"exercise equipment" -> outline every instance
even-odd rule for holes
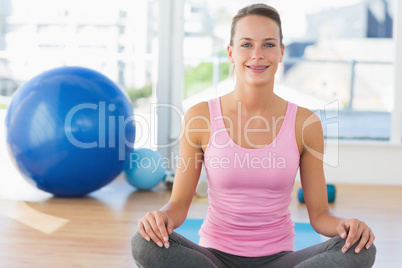
[[[327,198],[329,203],[331,203],[335,202],[336,196],[336,190],[335,185],[331,184],[327,184],[326,186],[327,190]],[[300,203],[305,203],[305,201],[303,193],[302,188],[299,188],[298,193],[298,199]]]
[[[23,176],[38,188],[58,196],[72,197],[85,195],[104,186],[112,181],[123,169],[126,159],[135,140],[135,126],[133,118],[133,109],[131,103],[123,91],[112,81],[97,71],[80,67],[61,67],[44,72],[33,78],[17,90],[9,106],[5,122],[6,126],[7,143],[10,156]]]
[[[165,172],[165,176],[163,180],[164,184],[167,189],[168,190],[172,190],[173,188],[174,179],[175,175],[174,173],[168,170]]]
[[[167,173],[166,172],[164,166],[166,164],[162,157],[160,153],[151,149],[145,148],[140,148],[138,149],[132,149],[130,156],[126,164],[124,171],[125,178],[127,182],[139,190],[149,190],[156,186],[163,181]]]
[[[323,242],[321,237],[312,227],[309,223],[301,223],[295,222],[295,228],[294,226],[295,234],[295,250],[299,250],[319,243]],[[198,232],[203,222],[203,219],[186,219],[185,222],[178,228],[174,231],[187,238],[193,242],[199,244],[199,236]]]

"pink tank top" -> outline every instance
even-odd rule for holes
[[[294,224],[290,217],[289,206],[295,178],[299,165],[300,157],[295,136],[295,121],[298,105],[288,102],[284,120],[277,136],[269,146],[256,149],[250,149],[239,146],[231,139],[225,127],[221,109],[220,98],[209,101],[211,129],[210,139],[204,155],[204,163],[208,182],[209,206],[207,216],[200,229],[200,245],[216,249],[234,255],[249,257],[256,257],[269,255],[284,251],[294,251]]]

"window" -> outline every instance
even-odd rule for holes
[[[274,1],[270,2],[281,14],[285,48],[285,56],[281,69],[277,72],[276,93],[297,104],[313,110],[337,109],[339,127],[336,132],[324,131],[327,136],[343,139],[370,140],[390,140],[391,114],[393,110],[393,61],[394,53],[392,36],[393,20],[392,1],[361,0],[349,1],[298,1]],[[186,69],[185,104],[185,108],[203,99],[208,99],[214,95],[221,95],[233,87],[233,81],[227,74],[226,47],[229,41],[231,18],[245,5],[261,1],[219,1],[215,0],[205,1],[202,10],[198,1],[187,0],[186,5],[190,7],[194,6],[197,11],[198,17],[185,17],[184,62]],[[197,28],[195,22],[203,26]],[[206,16],[209,21],[205,23]]]

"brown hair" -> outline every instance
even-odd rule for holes
[[[258,4],[253,4],[245,7],[239,10],[236,16],[233,17],[231,26],[231,30],[230,45],[233,46],[233,38],[235,34],[235,28],[238,21],[243,18],[250,15],[257,15],[266,17],[271,19],[276,22],[279,27],[280,33],[280,45],[282,45],[283,36],[282,31],[280,15],[276,9],[270,6],[265,4],[260,3]]]

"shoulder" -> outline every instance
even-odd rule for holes
[[[188,141],[199,146],[199,144],[204,150],[209,138],[209,133],[211,128],[209,112],[209,107],[208,102],[201,102],[196,104],[188,109],[185,114],[182,131]]]
[[[186,111],[185,116],[185,123],[186,125],[191,127],[191,128],[207,124],[209,125],[209,107],[208,102],[204,101],[196,104],[191,107]]]
[[[300,152],[304,151],[305,147],[312,147],[318,150],[323,146],[323,142],[324,140],[322,126],[319,116],[310,110],[306,108],[298,106],[295,125],[296,129],[296,136]]]
[[[207,101],[202,101],[204,102],[200,102],[192,106],[186,111],[185,116],[187,118],[195,117],[200,116],[204,116],[208,115],[209,118],[209,106]]]
[[[317,114],[306,108],[299,106],[298,107],[296,117],[296,127],[301,128],[299,129],[305,131],[309,129],[321,128],[321,121]]]

